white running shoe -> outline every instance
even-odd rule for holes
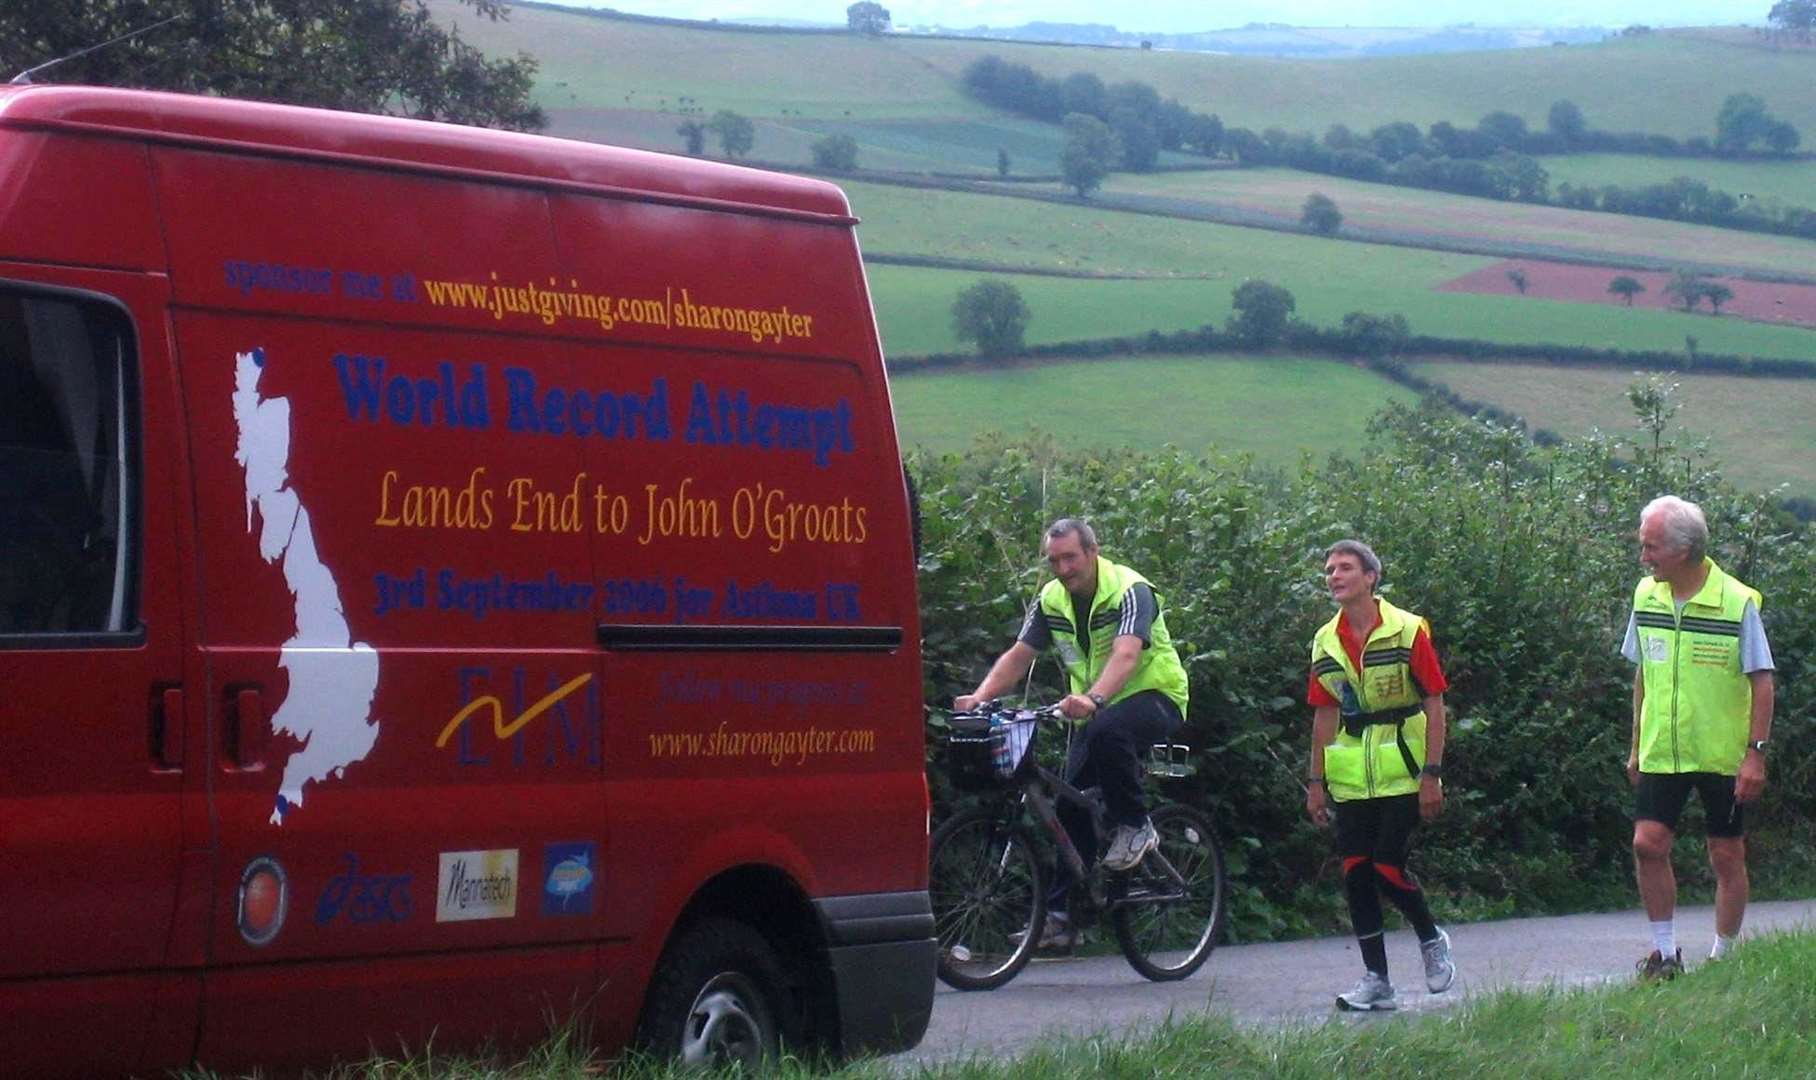
[[[1049,913],[1046,917],[1040,934],[1036,941],[1036,951],[1064,951],[1069,952],[1076,949],[1082,940],[1082,931],[1071,924],[1069,919],[1058,918],[1055,914]],[[1025,933],[1018,931],[1010,937],[1018,948]]]
[[[1112,871],[1126,871],[1136,866],[1147,854],[1158,846],[1158,836],[1151,820],[1145,820],[1140,826],[1118,826],[1114,831],[1102,862],[1105,868]]]
[[[1437,938],[1421,944],[1426,981],[1429,991],[1434,994],[1442,993],[1448,990],[1454,982],[1456,970],[1452,955],[1450,939],[1446,931],[1439,927]]]
[[[1337,996],[1336,1003],[1338,1008],[1347,1011],[1391,1011],[1398,1008],[1393,986],[1386,976],[1367,971],[1356,986],[1348,992]]]

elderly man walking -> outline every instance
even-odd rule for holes
[[[1697,791],[1705,813],[1710,861],[1717,881],[1715,958],[1724,955],[1740,933],[1749,887],[1745,857],[1745,807],[1759,798],[1766,781],[1765,761],[1774,705],[1773,661],[1760,616],[1761,594],[1723,571],[1707,554],[1708,528],[1701,508],[1673,495],[1649,502],[1640,515],[1640,560],[1652,573],[1638,584],[1621,652],[1634,664],[1632,743],[1626,769],[1635,791],[1634,850],[1638,888],[1651,925],[1654,949],[1638,966],[1644,978],[1669,978],[1684,969],[1672,924],[1677,890],[1670,854],[1680,815],[1692,790]]]

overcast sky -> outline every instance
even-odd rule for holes
[[[1252,22],[1281,22],[1304,26],[1431,26],[1470,22],[1480,25],[1622,26],[1633,23],[1656,25],[1763,24],[1773,0],[1530,0],[1513,4],[1487,4],[1457,0],[1154,0],[1141,5],[1094,0],[883,0],[897,25],[1006,26],[1038,21],[1112,24],[1126,31],[1182,32],[1229,28]],[[628,12],[688,18],[741,18],[757,16],[842,23],[848,0],[552,0],[577,6],[609,7]]]

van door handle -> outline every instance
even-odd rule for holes
[[[223,752],[227,768],[242,771],[257,771],[262,769],[268,726],[262,702],[261,687],[241,685],[227,687],[224,708]]]
[[[154,686],[150,710],[150,758],[158,769],[179,770],[183,768],[185,717],[184,696],[180,685]]]

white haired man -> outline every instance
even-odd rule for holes
[[[1684,968],[1674,931],[1676,883],[1670,855],[1680,815],[1691,790],[1697,791],[1705,812],[1710,862],[1716,878],[1716,936],[1711,958],[1723,956],[1740,933],[1749,887],[1745,858],[1745,807],[1759,798],[1766,781],[1765,759],[1774,705],[1773,661],[1760,616],[1761,594],[1725,572],[1707,556],[1708,527],[1701,508],[1673,495],[1651,501],[1640,514],[1640,560],[1652,573],[1638,584],[1621,652],[1636,666],[1632,698],[1632,736],[1627,772],[1635,791],[1634,853],[1638,886],[1651,926],[1654,948],[1638,967],[1645,978],[1670,978]]]

